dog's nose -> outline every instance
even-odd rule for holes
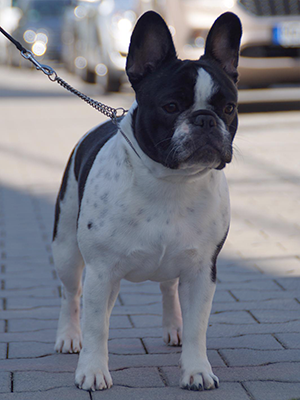
[[[205,129],[210,128],[217,126],[217,122],[215,117],[212,113],[206,112],[205,111],[207,110],[202,110],[193,114],[191,119],[193,124],[200,127]]]

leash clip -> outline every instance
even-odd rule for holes
[[[46,74],[51,81],[56,81],[57,79],[57,74],[54,69],[47,65],[42,64],[37,61],[33,55],[34,54],[30,51],[26,49],[25,50],[27,51],[23,51],[23,50],[20,52],[23,58],[32,62],[36,68],[37,70],[41,70],[44,74]]]
[[[114,124],[118,125],[117,119],[123,117],[128,111],[121,107],[113,109],[112,108],[112,112],[111,119]]]

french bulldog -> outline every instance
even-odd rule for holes
[[[136,100],[126,116],[117,125],[109,121],[93,129],[81,139],[73,151],[67,165],[56,204],[53,240],[53,255],[59,277],[64,287],[55,348],[58,353],[80,353],[74,382],[79,388],[90,391],[106,389],[112,387],[112,380],[108,367],[108,350],[109,318],[119,291],[121,279],[137,282],[149,280],[160,283],[163,301],[163,340],[171,346],[182,345],[180,386],[185,389],[196,390],[213,389],[219,387],[219,380],[213,373],[206,352],[206,334],[216,283],[216,260],[227,236],[230,220],[229,196],[224,167],[231,162],[233,153],[232,144],[238,126],[237,107],[237,70],[240,40],[242,30],[239,18],[228,11],[217,19],[208,34],[204,55],[196,61],[178,59],[170,32],[162,17],[150,10],[139,19],[132,34],[126,66],[127,75],[136,95]],[[83,288],[82,336],[80,325],[80,298],[82,290],[82,274],[84,266],[86,270]]]

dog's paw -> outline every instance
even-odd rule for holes
[[[75,380],[75,384],[78,388],[89,391],[102,390],[111,388],[113,384],[111,376],[109,371],[107,367],[98,368],[95,366],[87,365],[83,368],[78,366],[76,371]]]
[[[163,339],[166,344],[170,346],[181,346],[182,342],[182,326],[180,325],[176,327],[171,325],[169,326],[164,326],[163,329]]]
[[[67,329],[62,331],[58,331],[57,334],[55,346],[54,348],[56,352],[61,353],[79,353],[82,347],[82,341],[80,328],[75,329],[74,328],[70,329]]]
[[[199,365],[197,369],[189,370],[188,368],[182,370],[182,374],[180,383],[180,387],[184,389],[198,391],[215,389],[219,387],[219,380],[217,376],[213,374],[210,365],[205,366],[206,363],[202,365]]]

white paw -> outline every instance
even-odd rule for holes
[[[182,370],[182,375],[180,383],[180,387],[184,389],[198,391],[215,389],[219,387],[219,380],[217,376],[213,374],[209,363],[203,363],[203,365],[200,364],[197,369],[190,370],[187,368]]]
[[[111,388],[113,384],[111,376],[109,371],[107,367],[102,366],[102,367],[94,365],[93,364],[88,364],[83,367],[78,366],[76,371],[75,378],[75,384],[78,388],[89,391],[102,390]]]
[[[56,352],[61,353],[79,353],[82,347],[82,340],[80,328],[73,328],[75,327],[67,329],[62,330],[58,330],[56,340],[55,346],[54,348]]]
[[[164,326],[163,329],[163,338],[164,342],[170,346],[180,346],[182,343],[182,327],[181,325],[177,326],[171,326]]]

